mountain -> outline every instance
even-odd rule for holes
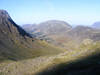
[[[24,29],[34,37],[45,40],[48,42],[53,44],[57,46],[63,46],[63,44],[61,44],[67,40],[64,39],[68,38],[66,36],[67,32],[73,27],[71,25],[63,21],[55,20],[48,20],[50,21],[43,22],[37,25],[32,25],[34,26],[30,25],[27,25],[27,27],[23,26],[23,30]]]
[[[77,26],[72,28],[71,25],[70,25],[67,23],[63,21],[51,20],[49,21],[48,21],[41,23],[38,25],[36,25],[32,26],[32,25],[25,28],[23,27],[26,31],[29,31],[29,33],[34,35],[34,36],[38,38],[43,39],[50,42],[51,43],[56,44],[58,46],[62,46],[60,47],[67,48],[67,50],[70,46],[73,47],[76,45],[77,45],[85,41],[86,43],[87,39],[89,41],[93,41],[97,42],[95,41],[100,41],[100,30],[98,29],[96,29],[91,27],[85,26],[81,26],[83,25]],[[30,32],[29,30],[30,28]]]
[[[65,33],[71,29],[72,28],[71,25],[70,25],[67,23],[63,21],[55,20],[48,20],[50,21],[43,22],[37,25],[32,24],[34,25],[23,25],[23,29],[24,29],[30,33],[34,33],[32,34],[37,33],[42,33],[49,36],[50,35],[59,35],[57,34],[62,35],[62,32],[64,34]]]
[[[85,39],[92,39],[94,41],[100,41],[100,30],[86,26],[78,26],[74,28],[67,33],[67,37],[68,36],[72,39],[79,41],[83,41]],[[73,37],[74,37],[74,38],[73,39]]]
[[[28,33],[25,31],[12,20],[8,13],[9,12],[7,12],[4,10],[0,10],[0,61],[7,60],[20,60],[24,59],[33,58],[39,56],[50,55],[57,54],[61,52],[63,52],[63,50],[58,49],[60,48],[55,47],[52,45],[51,45],[44,41],[39,40],[35,38],[31,38],[33,37]]]
[[[55,20],[50,20],[39,24],[38,27],[38,31],[39,31],[46,34],[47,35],[56,35],[54,34],[58,35],[56,34],[61,34],[66,32],[72,28],[69,24],[63,21]]]
[[[23,29],[14,22],[9,15],[5,10],[0,10],[0,75],[67,75],[65,74],[70,75],[97,75],[99,73],[100,65],[100,30],[98,29],[93,28],[84,26],[78,26],[74,28],[73,29],[70,25],[63,21],[59,21],[55,20],[44,22],[38,25],[29,25],[30,26],[27,31],[27,26],[24,26],[26,27],[26,31],[24,31],[24,27],[23,28]],[[52,44],[51,43],[55,43],[58,45],[56,46]],[[77,48],[73,48],[77,45],[80,46]],[[47,43],[48,39],[49,41],[50,43]],[[59,47],[64,47],[63,49]],[[66,46],[66,52],[65,49],[64,49]]]
[[[100,29],[100,22],[96,22],[91,26],[94,28]]]
[[[68,31],[66,35],[68,37],[65,39],[69,39],[64,43],[64,46],[71,49],[75,49],[81,46],[82,44],[87,45],[91,44],[92,43],[99,42],[100,40],[100,30],[86,26],[78,26],[74,28],[73,28],[69,31]]]

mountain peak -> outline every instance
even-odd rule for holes
[[[41,23],[42,24],[53,25],[53,26],[56,25],[63,25],[61,24],[71,27],[71,25],[64,21],[58,20],[49,20]]]
[[[5,10],[0,10],[0,17],[5,17],[10,18],[10,17],[7,11]]]
[[[5,10],[0,10],[0,13],[5,14],[7,14],[7,11]]]
[[[31,37],[30,34],[29,34],[26,32],[19,26],[13,21],[6,10],[0,10],[0,26],[1,26],[0,30],[4,32],[8,32],[9,34],[18,35],[18,34],[24,37],[25,36]],[[8,35],[8,34],[7,33],[7,35]]]
[[[38,25],[38,29],[42,32],[48,35],[55,34],[61,34],[59,33],[63,34],[61,33],[66,32],[72,28],[71,25],[64,21],[56,20],[50,20],[43,22]]]

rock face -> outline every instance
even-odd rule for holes
[[[49,53],[49,54],[52,53],[50,54],[55,54],[60,52],[60,50],[51,46],[46,43],[47,44],[44,48],[44,42],[41,41],[36,39],[37,38],[32,38],[30,34],[29,34],[25,31],[12,20],[8,13],[4,10],[0,10],[0,60],[4,60],[8,59],[13,60],[17,60],[31,58],[38,56],[45,55]],[[56,51],[57,49],[58,51],[58,52]]]

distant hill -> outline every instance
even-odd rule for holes
[[[100,30],[86,26],[78,26],[74,28],[67,33],[68,36],[73,39],[78,41],[83,41],[85,39],[91,39],[95,41],[99,41],[100,39]],[[73,37],[74,37],[75,38],[73,38]]]
[[[39,24],[37,28],[38,30],[39,31],[45,33],[47,35],[61,34],[66,32],[72,28],[71,25],[70,25],[67,23],[63,21],[55,20],[50,20]]]
[[[34,26],[30,25],[27,25],[28,27],[23,26],[23,30],[24,29],[27,31],[34,37],[35,34],[35,37],[45,40],[48,42],[61,46],[63,41],[64,42],[65,42],[64,38],[66,38],[66,36],[67,32],[73,27],[71,25],[63,21],[55,20],[48,20],[50,21],[43,22],[35,26],[33,25]]]
[[[37,25],[32,24],[34,25],[24,25],[23,28],[28,31],[32,31],[35,32],[33,31],[37,32],[41,32],[47,35],[59,34],[63,32],[65,33],[66,32],[70,29],[72,28],[69,24],[63,21],[55,20],[48,20],[50,21],[43,22]]]
[[[100,22],[96,22],[91,26],[94,28],[100,29]]]
[[[71,25],[63,21],[52,20],[45,22],[38,24],[40,25],[34,26],[33,27],[35,28],[31,29],[32,27],[29,26],[29,27],[31,30],[29,33],[34,35],[35,33],[35,37],[37,37],[41,39],[45,39],[47,42],[49,39],[49,42],[54,44],[55,42],[56,44],[56,45],[67,48],[71,47],[69,46],[74,47],[76,45],[78,45],[83,42],[83,41],[88,39],[89,40],[96,41],[94,42],[99,41],[100,41],[100,31],[99,29],[91,28],[93,27],[83,26],[77,26],[73,28],[72,29]],[[27,31],[28,30],[27,28],[23,28]]]
[[[55,46],[49,44],[44,41],[42,41],[32,37],[32,36],[25,31],[12,20],[8,13],[4,10],[0,10],[0,61],[5,60],[18,60],[30,58],[37,57],[37,56],[50,55],[56,54],[62,52],[63,50],[58,49],[60,48],[54,47]]]

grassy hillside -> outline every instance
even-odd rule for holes
[[[12,45],[10,44],[7,42],[4,43],[8,44],[7,43],[9,44],[8,45],[2,46],[0,46],[0,51],[1,49],[0,56],[0,61],[8,59],[11,60],[16,60],[25,59],[32,58],[40,56],[50,55],[54,55],[64,51],[63,49],[58,48],[51,45],[50,45],[44,41],[37,40],[33,42],[33,47],[31,48],[24,45],[19,44],[19,43]]]
[[[42,56],[32,59],[25,60],[14,62],[9,62],[1,63],[0,66],[0,70],[3,72],[0,72],[1,74],[8,75],[14,75],[12,74],[17,75],[70,75],[68,74],[74,75],[78,75],[76,74],[81,75],[81,74],[86,75],[92,75],[90,74],[95,75],[97,72],[97,70],[98,70],[99,73],[99,69],[98,69],[95,71],[94,69],[97,68],[99,68],[100,54],[100,42],[96,42],[98,43],[94,43],[88,44],[88,46],[83,45],[83,43],[78,49],[70,51],[66,51],[66,52],[50,56]]]
[[[9,15],[5,10],[0,10],[0,62],[2,62],[4,60],[20,60],[24,59],[33,58],[38,56],[51,55],[57,54],[64,51],[65,50],[60,50],[60,49],[49,44],[44,41],[38,40],[36,38],[32,38],[31,35],[26,32],[13,21]]]
[[[74,51],[70,51],[67,55],[67,53],[59,57],[59,56],[52,61],[52,62],[48,64],[47,68],[43,70],[36,74],[37,75],[99,75],[100,73],[99,68],[100,70],[100,42],[96,42],[98,43],[91,44],[88,46],[87,47],[83,46],[83,48],[81,45],[80,49]]]

